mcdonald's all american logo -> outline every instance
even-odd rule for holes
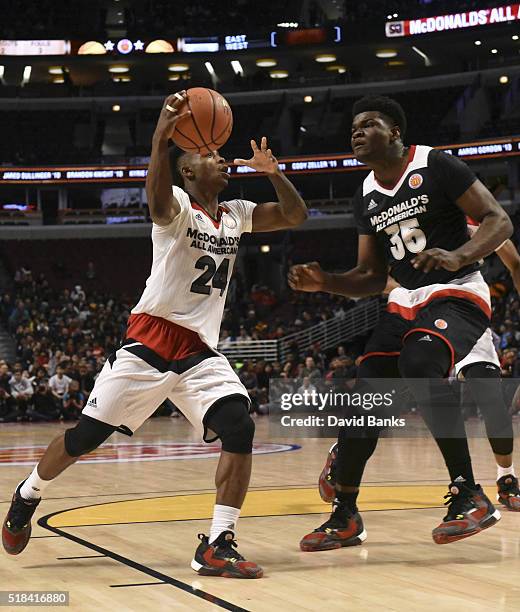
[[[437,319],[434,321],[434,325],[439,329],[443,330],[447,328],[448,327],[448,323],[443,319]]]
[[[220,456],[221,444],[214,444],[183,442],[170,443],[138,443],[104,444],[91,453],[78,458],[80,463],[106,463],[129,462],[156,461],[190,459],[214,458]],[[41,457],[47,446],[42,445],[27,445],[12,447],[0,447],[0,467],[11,466],[34,465]],[[301,446],[290,444],[259,443],[253,445],[253,454],[268,454],[296,450]]]
[[[419,188],[422,184],[423,182],[423,178],[421,174],[415,173],[410,176],[410,177],[408,182],[410,187],[414,189],[415,189]]]

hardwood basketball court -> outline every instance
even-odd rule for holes
[[[297,546],[301,537],[324,521],[329,509],[320,499],[315,485],[331,439],[270,439],[266,418],[258,418],[252,485],[238,524],[239,551],[264,567],[266,577],[258,581],[200,577],[189,568],[199,532],[208,532],[214,498],[213,477],[219,448],[214,445],[199,445],[185,419],[158,418],[148,421],[132,439],[117,434],[95,453],[66,471],[49,489],[35,516],[32,540],[19,557],[0,556],[1,590],[69,590],[71,610],[252,610],[334,610],[453,611],[466,607],[476,610],[520,610],[520,516],[503,509],[500,524],[476,536],[443,547],[433,543],[430,533],[444,515],[442,504],[448,482],[441,457],[431,439],[382,439],[368,466],[359,504],[369,537],[362,546],[325,552],[302,553]],[[44,447],[64,425],[3,424],[0,431],[0,507],[3,519],[14,487],[29,471]],[[493,500],[495,496],[495,464],[486,438],[471,439],[475,474]]]

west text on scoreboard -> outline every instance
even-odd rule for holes
[[[84,183],[119,183],[144,182],[147,174],[147,166],[143,164],[120,166],[87,166],[65,167],[0,167],[0,185],[13,184],[61,184]],[[340,172],[366,169],[365,165],[360,162],[351,154],[324,156],[322,155],[280,159],[279,164],[281,170],[288,174],[306,174]],[[520,155],[520,137],[516,137],[436,147],[447,153],[466,160],[515,156]],[[248,177],[260,174],[247,166],[231,166],[230,170],[231,178]]]
[[[386,23],[386,37],[397,37],[410,36],[455,30],[478,26],[493,25],[515,21],[520,19],[520,4],[516,3],[499,7],[478,9],[470,11],[402,21],[391,21]]]

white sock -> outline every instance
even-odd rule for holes
[[[44,490],[52,481],[50,480],[42,480],[39,476],[37,469],[37,465],[35,467],[20,489],[20,495],[25,499],[37,499],[41,498],[41,495]]]
[[[212,524],[211,525],[209,537],[209,543],[212,543],[224,531],[230,530],[234,532],[240,513],[240,509],[224,505],[215,504],[214,508]]]
[[[501,466],[497,464],[497,480],[504,476],[511,475],[516,476],[513,463],[510,467],[501,467]]]

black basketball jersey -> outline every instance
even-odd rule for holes
[[[408,165],[396,185],[391,189],[381,186],[377,181],[373,171],[367,176],[354,199],[354,211],[358,233],[375,235],[385,252],[390,268],[390,274],[405,288],[412,289],[436,283],[446,283],[455,278],[459,278],[477,269],[478,264],[471,264],[454,272],[442,269],[432,271],[426,274],[414,268],[409,261],[425,249],[438,248],[453,251],[465,243],[469,238],[465,214],[454,202],[476,181],[476,176],[463,161],[441,151],[425,146],[410,146]]]

